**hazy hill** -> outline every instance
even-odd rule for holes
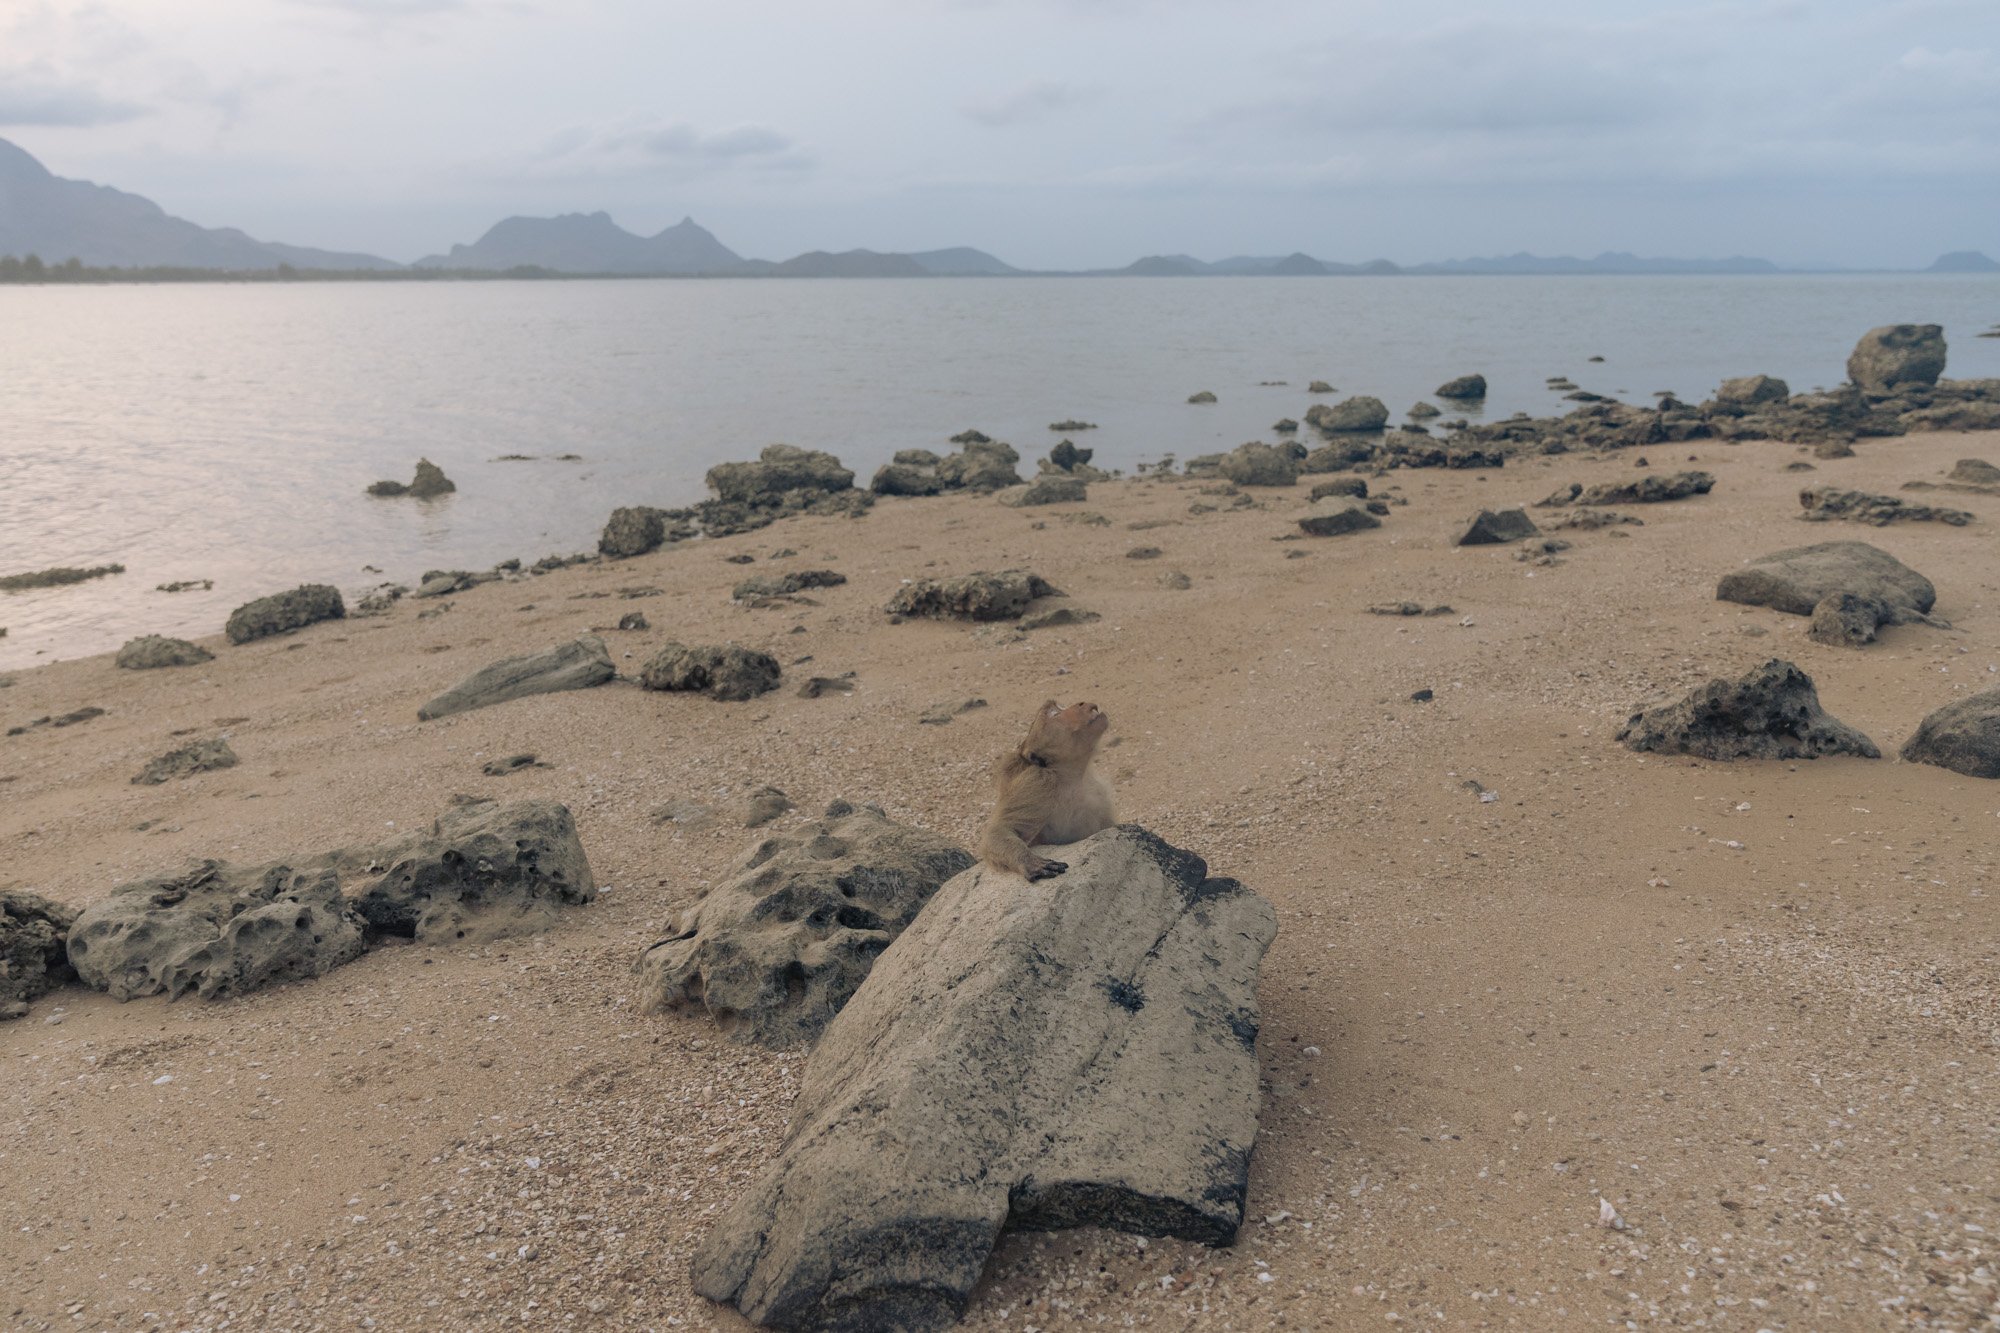
[[[911,255],[857,249],[838,253],[811,251],[782,262],[750,261],[733,270],[748,276],[800,277],[928,277],[934,275]]]
[[[1023,271],[986,252],[970,247],[961,246],[909,254],[910,258],[931,274],[939,276],[1001,276],[1019,274]]]
[[[568,214],[550,218],[510,217],[496,224],[472,245],[455,244],[447,254],[428,256],[415,262],[417,267],[492,270],[531,266],[567,273],[635,274],[709,274],[733,268],[744,261],[689,217],[649,238],[622,229],[602,211],[589,214]]]
[[[1401,271],[1419,274],[1746,274],[1775,273],[1783,271],[1768,260],[1738,256],[1721,259],[1644,258],[1623,252],[1606,252],[1587,260],[1567,256],[1543,257],[1520,252],[1511,256],[1454,260],[1408,266]]]
[[[2000,263],[1979,251],[1960,251],[1943,254],[1928,267],[1927,272],[1942,273],[1991,273],[2000,272]]]
[[[319,269],[396,269],[400,264],[375,256],[261,242],[234,228],[212,229],[172,216],[147,198],[88,182],[56,177],[31,155],[8,140],[0,139],[0,255],[37,255],[52,265],[74,257],[91,266],[204,268],[245,270],[273,269],[282,264]]]

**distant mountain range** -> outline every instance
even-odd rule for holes
[[[720,277],[898,277],[1055,276],[1017,268],[984,251],[964,246],[919,252],[813,251],[782,261],[743,258],[690,217],[649,237],[626,231],[603,212],[546,218],[508,217],[475,241],[415,261],[412,270],[503,273],[519,269],[566,275]],[[236,229],[208,229],[168,214],[150,200],[104,186],[56,177],[20,147],[0,138],[0,256],[37,256],[50,265],[74,258],[91,267],[270,271],[286,265],[300,270],[401,271],[404,266],[383,257],[261,242]],[[1521,254],[1404,265],[1381,259],[1356,264],[1327,260],[1297,252],[1277,257],[1238,256],[1210,262],[1179,254],[1147,256],[1121,269],[1086,270],[1074,276],[1287,276],[1486,274],[1774,274],[1786,271],[1768,260],[1743,257],[1716,259],[1647,258],[1611,251],[1589,259]],[[1942,255],[1927,273],[2000,273],[2000,264],[1980,252],[1964,251]]]

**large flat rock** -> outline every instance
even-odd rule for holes
[[[1128,824],[1066,848],[1068,874],[1032,884],[981,865],[944,884],[829,1027],[808,1065],[785,1142],[765,1178],[725,1213],[693,1259],[695,1290],[771,1327],[832,1330],[944,1329],[957,1318],[1001,1231],[1093,1225],[1219,1244],[1232,1240],[1241,1222],[1259,1102],[1255,976],[1277,924],[1270,904],[1231,879],[1210,878],[1202,860]]]
[[[1977,693],[1945,705],[1927,715],[1899,752],[1903,761],[1935,765],[1972,777],[2000,779],[2000,686]]]
[[[1811,616],[1821,601],[1840,593],[1877,599],[1897,611],[1900,620],[1922,620],[1937,602],[1933,583],[1886,552],[1866,542],[1842,541],[1779,550],[1722,577],[1717,586],[1717,599],[1770,608],[1791,614]]]
[[[594,635],[587,635],[539,653],[505,659],[489,664],[422,706],[418,714],[420,720],[431,720],[537,694],[592,688],[610,681],[617,674],[604,642]]]

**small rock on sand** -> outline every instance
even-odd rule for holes
[[[836,677],[812,676],[797,691],[798,697],[810,699],[818,698],[831,694],[851,694],[856,687],[855,672],[848,672]]]
[[[224,629],[230,643],[239,645],[263,638],[288,633],[321,621],[344,618],[346,612],[339,590],[329,585],[303,585],[292,590],[257,599],[238,607],[230,616]]]
[[[1850,520],[1881,527],[1896,522],[1937,521],[1953,526],[1964,526],[1974,521],[1974,515],[1963,510],[1914,504],[1895,497],[1821,485],[1802,490],[1798,498],[1804,512],[1799,517],[1808,521]]]
[[[921,725],[948,725],[956,716],[987,707],[987,701],[982,698],[969,698],[961,700],[934,704],[918,719]]]
[[[1935,765],[1963,775],[1987,779],[2000,779],[2000,688],[1991,688],[1947,704],[1927,716],[1899,752],[1903,761]]]
[[[781,671],[778,661],[769,654],[731,644],[687,646],[676,642],[667,644],[641,669],[640,684],[647,690],[703,693],[718,701],[743,702],[778,687]]]
[[[482,773],[488,776],[506,776],[531,768],[546,768],[551,767],[540,761],[535,753],[519,753],[501,759],[489,761],[482,766]]]
[[[419,720],[430,720],[489,706],[531,695],[589,688],[611,681],[616,673],[604,641],[591,634],[540,653],[505,659],[488,665],[422,706],[418,713]]]
[[[1516,508],[1500,511],[1482,510],[1472,518],[1463,534],[1456,539],[1454,545],[1467,546],[1508,543],[1539,535],[1540,530],[1521,508]]]
[[[212,739],[192,743],[169,752],[150,761],[130,782],[135,785],[155,785],[205,772],[231,768],[239,763],[238,757],[225,740]]]
[[[1040,576],[1018,569],[990,573],[982,572],[941,580],[915,580],[900,588],[885,608],[891,614],[910,617],[947,618],[987,621],[1016,618],[1025,612],[1031,602],[1043,597],[1064,595]]]
[[[118,652],[115,661],[116,667],[133,670],[155,669],[196,665],[214,660],[214,654],[188,641],[156,635],[147,635],[128,641]]]
[[[1633,714],[1617,737],[1628,749],[1692,755],[1718,761],[1749,759],[1809,759],[1839,755],[1880,758],[1879,748],[1868,737],[1823,711],[1811,678],[1790,662],[1774,659],[1736,679],[1713,679],[1675,702]]]
[[[1184,572],[1175,570],[1164,572],[1160,577],[1160,584],[1167,589],[1180,591],[1189,590],[1192,586],[1192,579]]]
[[[1026,631],[1088,623],[1101,619],[1100,613],[1070,606],[1061,606],[1027,614],[1019,621],[1019,629]]]
[[[1087,499],[1087,482],[1081,478],[1052,475],[1039,477],[1024,487],[1003,492],[1000,497],[1001,503],[1013,507],[1032,507],[1062,503],[1080,502]]]
[[[1364,503],[1349,496],[1337,495],[1315,503],[1311,512],[1298,520],[1298,526],[1307,536],[1330,537],[1381,527],[1380,521]]]

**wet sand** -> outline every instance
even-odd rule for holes
[[[1971,1328],[2000,1311],[2000,992],[2000,785],[1894,760],[1721,764],[1627,753],[1612,737],[1634,706],[1779,656],[1807,670],[1828,710],[1893,752],[1931,708],[2000,680],[2000,496],[1923,495],[1976,513],[1972,527],[1797,522],[1799,486],[1822,481],[1889,493],[1971,456],[2000,461],[2000,433],[1863,441],[1856,457],[1782,471],[1809,451],[1776,442],[1658,447],[1652,466],[1713,471],[1711,495],[1630,509],[1645,526],[1578,533],[1553,567],[1449,543],[1473,511],[1632,474],[1632,458],[1525,457],[1496,472],[1391,472],[1370,488],[1406,498],[1374,532],[1288,542],[1313,476],[1240,509],[1188,479],[1099,482],[1085,503],[1016,511],[979,496],[883,501],[866,519],[812,519],[456,595],[243,646],[193,668],[120,672],[106,656],[18,672],[0,697],[5,725],[97,705],[97,720],[0,740],[0,883],[82,905],[125,881],[209,856],[254,861],[372,840],[437,817],[455,794],[559,799],[573,810],[604,895],[543,934],[457,950],[386,946],[321,979],[223,1002],[114,1001],[72,986],[0,1030],[0,1314],[18,1328],[743,1328],[688,1290],[690,1250],[777,1146],[803,1059],[731,1045],[704,1015],[637,1013],[630,963],[758,834],[655,819],[676,798],[718,806],[770,782],[808,813],[841,796],[970,841],[985,808],[987,767],[1042,698],[1095,700],[1110,712],[1120,810],[1270,898],[1282,926],[1262,972],[1264,1109],[1245,1228],[1232,1250],[1087,1231],[1005,1239],[967,1318],[970,1327],[1458,1327]],[[643,692],[627,680],[418,724],[416,707],[483,664],[595,629],[631,675],[668,638],[765,647],[788,665],[782,689],[743,705]],[[1713,600],[1718,575],[1773,548],[1839,539],[1870,540],[1932,578],[1952,629],[1900,626],[1860,651],[1809,642],[1805,619]],[[1020,566],[1039,572],[1103,619],[1016,637],[1010,628],[890,622],[880,609],[904,578]],[[746,574],[801,566],[846,573],[810,605],[748,610],[728,596]],[[151,788],[128,783],[147,760],[185,741],[224,733],[241,766]],[[1455,608],[1435,619],[1372,616],[1367,606],[1400,598]],[[854,694],[796,698],[805,677],[853,671]],[[481,764],[522,750],[550,765],[489,778]],[[972,696],[990,704],[933,727],[920,714]],[[636,608],[652,630],[608,630]]]

